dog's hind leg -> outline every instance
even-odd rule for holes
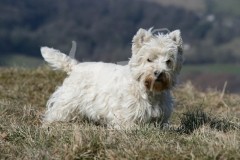
[[[56,92],[55,91],[49,100],[48,99],[47,105],[47,109],[44,116],[43,117],[43,122],[50,123],[54,122],[55,121],[69,121],[73,119],[79,114],[78,107],[78,103],[76,103],[73,99],[71,93],[69,96],[67,89],[65,88],[60,87]]]
[[[67,106],[69,105],[63,106],[57,106],[57,104],[54,104],[54,106],[50,108],[48,108],[43,117],[43,122],[46,123],[51,123],[57,121],[69,121],[73,119],[74,119],[75,116],[76,118],[76,112],[77,114],[76,108],[78,107],[69,106],[71,105]]]

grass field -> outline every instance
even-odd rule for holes
[[[239,74],[238,75],[240,74],[240,64],[236,64],[232,63],[233,64],[222,63],[216,64],[218,63],[214,63],[212,64],[198,64],[200,65],[194,64],[184,64],[183,68],[182,69],[182,73],[190,73],[194,72],[211,73],[215,74],[216,73]],[[13,67],[35,68],[36,68],[43,65],[44,63],[43,59],[41,58],[36,58],[28,56],[21,55],[15,54],[16,55],[12,55],[0,57],[0,66]],[[123,61],[124,63],[123,62],[124,65],[127,64],[127,61]],[[112,63],[116,63],[118,62],[114,62]],[[239,44],[234,44],[237,45]]]
[[[20,67],[18,66],[24,67],[33,68],[43,64],[43,63],[42,59],[41,59],[34,57],[27,56],[19,54],[11,54],[13,55],[4,56],[0,56],[0,66],[15,67]]]
[[[198,12],[203,12],[207,10],[208,9],[210,9],[213,14],[217,13],[220,14],[227,14],[231,15],[238,16],[240,15],[239,7],[240,3],[240,1],[236,0],[227,0],[229,1],[223,0],[207,0],[203,1],[195,0],[144,0],[146,1],[155,2],[164,5],[172,5],[177,7],[182,8],[193,11]],[[213,5],[208,5],[211,4]],[[211,8],[208,8],[209,7]]]
[[[238,64],[203,64],[199,65],[184,65],[182,71],[183,74],[186,73],[200,72],[204,73],[219,74],[219,73],[224,74],[233,74],[240,75],[240,65]]]
[[[225,83],[227,83],[226,92],[231,93],[240,93],[240,65],[238,64],[204,64],[200,65],[184,65],[182,69],[182,72],[180,76],[180,82],[183,83],[187,81],[191,80],[194,85],[194,86],[203,91],[208,89],[210,88],[214,89],[219,90],[221,91]]]
[[[41,117],[44,111],[46,101],[57,85],[61,84],[63,79],[66,75],[61,72],[55,72],[51,71],[47,68],[28,69],[6,69],[0,69],[0,159],[240,159],[240,131],[239,127],[240,123],[240,95],[228,94],[213,91],[203,92],[198,91],[189,83],[183,85],[176,88],[173,93],[176,98],[176,105],[170,129],[161,129],[150,124],[138,129],[129,131],[119,130],[112,130],[86,122],[64,123],[56,123],[47,128],[41,128]]]

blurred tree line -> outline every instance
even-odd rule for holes
[[[118,61],[127,60],[131,53],[131,41],[133,36],[139,28],[148,28],[152,27],[159,28],[167,28],[170,30],[181,29],[183,38],[186,45],[186,62],[189,63],[236,62],[240,60],[239,46],[240,38],[240,17],[236,15],[229,15],[218,12],[214,13],[213,7],[215,2],[214,0],[206,1],[207,8],[206,12],[200,13],[173,6],[162,6],[158,4],[145,1],[135,0],[37,0],[23,0],[19,1],[13,0],[0,0],[0,57],[12,54],[20,54],[37,57],[40,57],[40,46],[48,46],[56,48],[68,54],[71,47],[71,41],[76,40],[78,47],[76,58],[80,60],[87,60],[94,61],[98,60],[115,62]]]

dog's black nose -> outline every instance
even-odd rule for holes
[[[154,73],[155,77],[159,77],[162,73],[159,71],[155,71]]]
[[[154,74],[157,79],[158,80],[164,79],[162,78],[166,75],[165,74],[164,72],[155,71]]]

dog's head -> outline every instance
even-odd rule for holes
[[[139,82],[144,84],[147,90],[154,92],[160,92],[164,90],[172,88],[176,84],[177,76],[180,72],[183,60],[182,56],[183,52],[183,47],[181,35],[180,31],[176,30],[165,35],[161,34],[154,35],[151,29],[147,30],[139,29],[135,36],[133,38],[132,43],[133,41],[132,48],[132,56],[129,62],[129,65],[134,78]]]

